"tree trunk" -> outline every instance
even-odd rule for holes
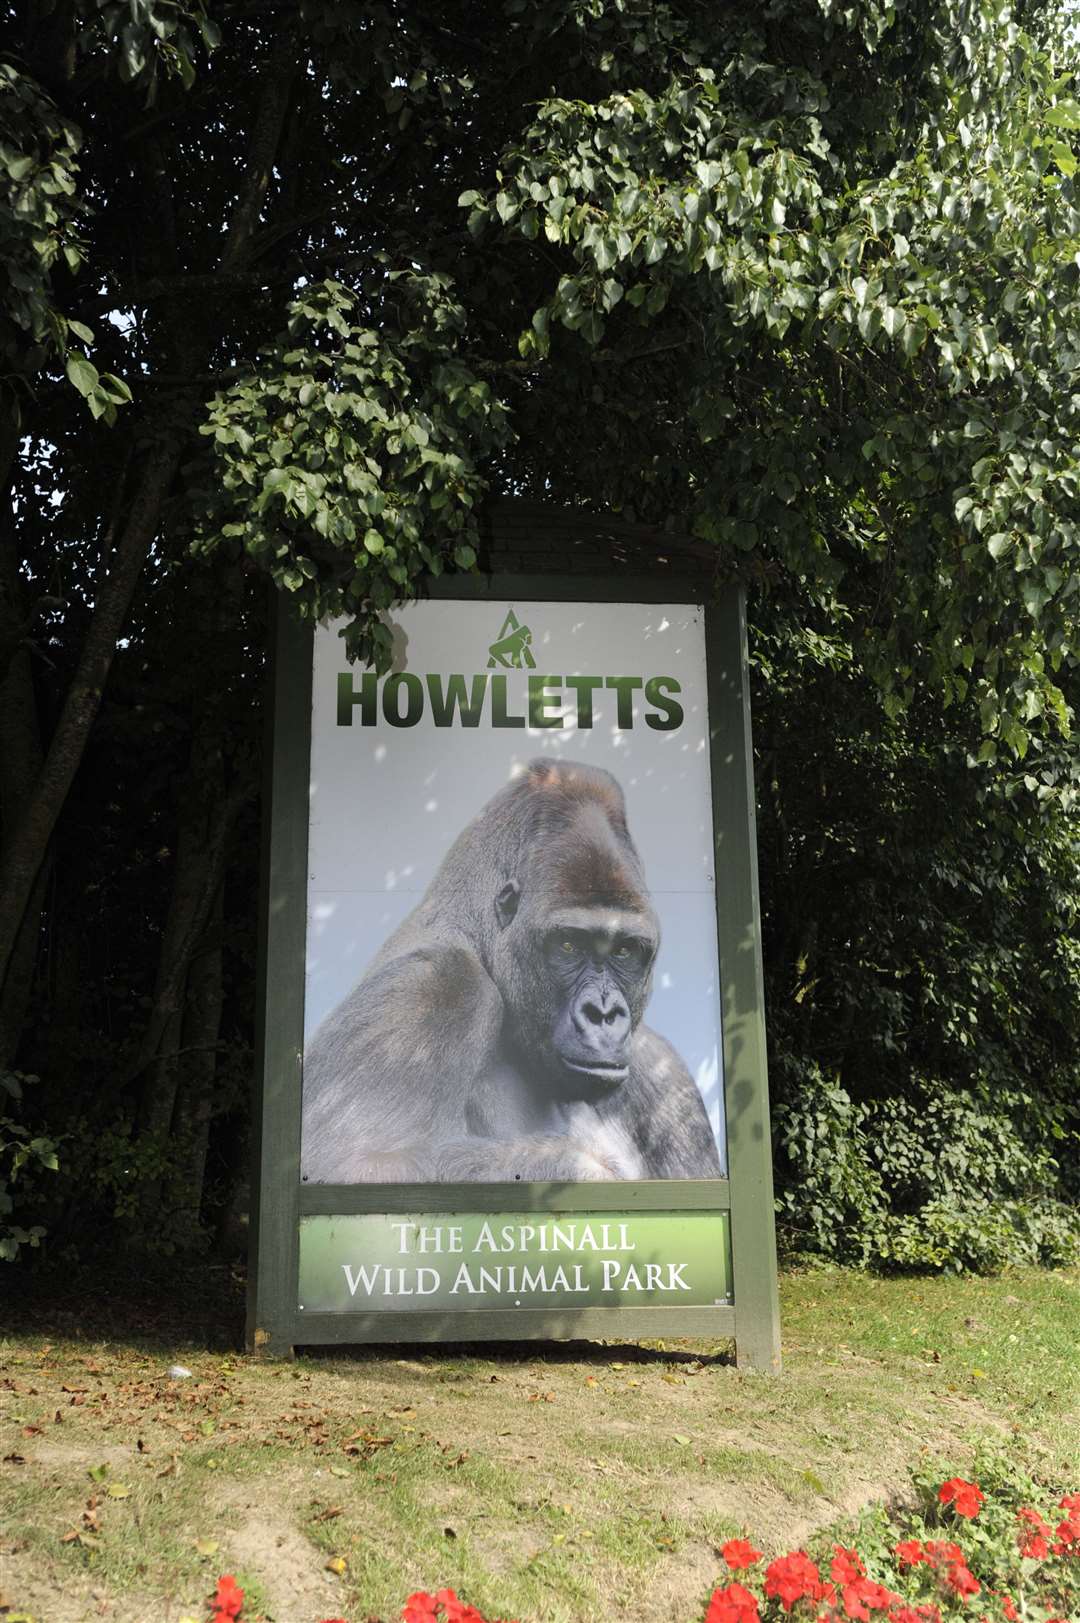
[[[0,659],[0,839],[4,839],[22,818],[42,763],[42,748],[30,649],[26,637],[26,617],[15,549],[13,517],[5,497],[3,533],[0,537],[0,639],[6,651]],[[10,971],[0,987],[0,1069],[13,1063],[23,1027],[36,958],[45,876],[43,867],[32,890],[14,941]]]
[[[218,888],[208,924],[207,935],[189,966],[182,1040],[181,1077],[173,1120],[173,1134],[185,1147],[185,1161],[180,1182],[182,1204],[176,1215],[182,1232],[193,1235],[197,1234],[202,1206],[210,1125],[214,1111],[220,1028],[224,1000],[222,942],[224,926],[224,885]]]
[[[95,607],[81,655],[44,762],[21,814],[11,829],[5,829],[0,865],[0,991],[9,976],[15,944],[57,820],[86,747],[118,641],[149,546],[158,528],[162,503],[180,462],[182,436],[174,430],[159,443],[157,454],[145,468],[108,575],[96,597]]]

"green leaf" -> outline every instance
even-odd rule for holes
[[[125,381],[110,373],[101,374],[101,387],[105,394],[113,401],[118,404],[130,403],[132,399],[131,391]]]
[[[89,397],[97,387],[100,380],[98,370],[90,361],[80,354],[72,353],[67,357],[65,369],[68,379],[84,397]]]

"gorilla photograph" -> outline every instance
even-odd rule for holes
[[[679,1052],[646,1021],[660,941],[660,922],[628,823],[624,791],[612,773],[582,760],[548,755],[532,761],[481,806],[450,846],[419,900],[363,967],[355,985],[318,1020],[304,1052],[302,1174],[315,1183],[565,1181],[720,1178],[717,1140],[698,1085]]]

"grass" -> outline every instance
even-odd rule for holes
[[[231,1570],[248,1593],[243,1617],[285,1623],[396,1618],[410,1590],[451,1585],[487,1613],[546,1623],[591,1623],[624,1606],[645,1623],[696,1618],[718,1568],[717,1545],[742,1532],[773,1554],[878,1502],[903,1498],[911,1469],[932,1453],[960,1472],[988,1439],[1040,1479],[1080,1487],[1080,1271],[1023,1271],[992,1279],[876,1279],[834,1271],[788,1275],[782,1282],[785,1372],[779,1380],[737,1372],[722,1346],[699,1343],[416,1351],[400,1348],[304,1357],[294,1365],[270,1365],[177,1340],[183,1313],[163,1314],[151,1335],[41,1308],[0,1343],[5,1429],[0,1470],[0,1604],[48,1623],[78,1623],[101,1614],[120,1623],[202,1622],[217,1573]],[[193,1370],[190,1380],[170,1381],[164,1371],[177,1360]]]

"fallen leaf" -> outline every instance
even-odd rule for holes
[[[329,1468],[330,1475],[340,1478],[344,1478],[348,1477],[352,1474],[348,1467],[336,1464],[331,1464]]]
[[[451,1540],[455,1540],[457,1536],[456,1530],[451,1526],[448,1525],[443,1527],[443,1533],[445,1537]]]
[[[198,1538],[193,1541],[193,1546],[198,1554],[205,1558],[213,1557],[219,1550],[219,1541],[207,1538]]]
[[[336,1556],[329,1559],[326,1563],[326,1570],[330,1571],[339,1577],[344,1575],[347,1570],[347,1562],[345,1558],[340,1556]]]
[[[689,1436],[682,1434],[673,1434],[673,1441],[681,1446],[689,1446],[691,1440]]]
[[[102,1463],[89,1469],[87,1473],[90,1479],[96,1482],[103,1482],[108,1474],[109,1468],[107,1463]]]
[[[119,1482],[109,1483],[106,1491],[109,1497],[115,1499],[123,1499],[130,1496],[131,1490],[129,1486]]]
[[[321,1511],[314,1517],[314,1521],[319,1522],[326,1522],[340,1517],[343,1513],[343,1506],[331,1506]]]

